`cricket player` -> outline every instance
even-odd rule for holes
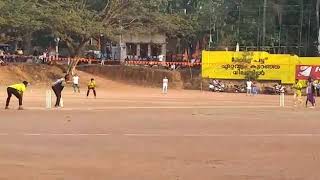
[[[296,107],[301,104],[302,104],[302,91],[303,87],[302,83],[298,80],[296,80],[296,81],[292,88],[295,90],[294,95],[294,106]]]
[[[94,79],[92,78],[89,82],[88,84],[87,97],[89,96],[90,90],[93,90],[94,96],[96,99],[96,92],[95,87],[96,89],[96,83]]]
[[[309,101],[311,103],[312,107],[309,108],[315,108],[315,102],[316,104],[315,100],[315,96],[314,98],[315,91],[314,86],[311,80],[310,82],[309,80],[308,85],[306,89],[307,97],[305,105],[306,103],[306,108],[308,104]]]
[[[168,78],[165,76],[163,80],[163,94],[167,94],[168,92]]]
[[[101,66],[104,66],[105,64],[105,58],[102,58],[101,62]]]
[[[57,80],[52,86],[52,90],[53,90],[56,96],[56,100],[55,107],[58,108],[60,107],[61,95],[62,91],[64,88],[66,84],[66,83],[69,79],[69,75],[64,75],[66,76],[62,78]]]
[[[252,95],[252,82],[253,81],[249,80],[246,82],[247,88],[247,96],[250,95]]]
[[[25,91],[28,85],[28,82],[26,81],[21,82],[23,83],[17,84],[12,85],[8,87],[7,88],[7,92],[8,96],[6,101],[6,105],[5,109],[9,109],[10,100],[12,96],[13,95],[17,97],[19,101],[19,108],[17,109],[22,110],[23,110],[22,103],[23,98],[23,94]]]
[[[79,76],[76,74],[75,74],[72,79],[73,85],[74,93],[76,93],[76,88],[78,91],[78,93],[80,93],[79,80]]]

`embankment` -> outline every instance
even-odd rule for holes
[[[82,66],[77,68],[78,70],[102,77],[115,81],[119,81],[122,82],[141,86],[152,87],[162,87],[162,80],[165,76],[169,79],[170,83],[169,84],[170,88],[181,89],[193,89],[191,81],[187,79],[191,79],[190,72],[189,70],[177,71],[173,71],[162,69],[145,67],[137,66]],[[195,79],[199,77],[199,73],[192,72],[194,73],[193,78]],[[196,85],[197,87],[198,90],[200,86]]]

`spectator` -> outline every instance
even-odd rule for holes
[[[4,51],[0,49],[0,59],[2,59],[3,61],[4,57]]]
[[[7,64],[2,60],[0,58],[0,66],[5,66]]]
[[[49,54],[47,48],[43,53],[42,57],[43,63],[46,63],[48,60]]]
[[[23,55],[23,50],[22,49],[18,49],[17,51],[17,55]]]
[[[257,95],[258,93],[258,88],[255,81],[254,83],[253,81],[252,88],[252,93],[253,95]]]
[[[249,78],[249,81],[248,79],[246,83],[247,87],[247,95],[252,95],[252,82]]]
[[[35,49],[33,53],[33,56],[38,57],[39,56],[39,52]]]
[[[159,55],[158,58],[160,62],[164,61],[164,55]]]
[[[104,56],[101,60],[101,66],[104,66],[105,64],[105,60]]]

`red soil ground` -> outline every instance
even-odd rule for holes
[[[300,179],[315,180],[319,179],[320,149],[320,125],[318,109],[293,108],[290,96],[286,97],[286,108],[278,108],[278,97],[261,95],[254,97],[248,97],[242,94],[223,94],[194,91],[169,91],[169,95],[162,95],[160,89],[152,89],[129,86],[98,78],[98,98],[86,98],[84,87],[81,94],[74,94],[70,87],[66,88],[63,95],[65,108],[56,110],[45,110],[45,89],[31,86],[25,95],[24,104],[26,110],[17,112],[17,101],[13,99],[11,109],[6,111],[1,108],[0,113],[0,170],[0,179],[31,180],[37,179],[56,180],[106,180],[211,180],[215,179],[220,180],[296,180]],[[0,91],[0,107],[4,107],[5,90],[3,86]]]

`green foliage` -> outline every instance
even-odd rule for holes
[[[238,41],[241,46],[254,46],[262,49],[263,0],[142,0],[18,0],[0,0],[0,33],[4,33],[10,40],[30,42],[30,33],[34,36],[40,31],[50,32],[50,37],[59,36],[67,45],[73,55],[78,55],[90,38],[98,39],[101,33],[108,39],[117,41],[121,33],[132,33],[157,32],[167,34],[169,38],[176,37],[180,38],[186,47],[200,40],[206,40],[208,45],[209,40],[213,40],[210,44],[212,49],[224,49],[224,47],[234,47]],[[317,39],[319,21],[316,17],[316,0],[292,0],[288,1],[268,0],[266,11],[267,15],[266,24],[265,45],[273,48],[280,53],[285,52],[273,47],[280,46],[287,46],[286,53],[298,53],[296,48],[300,42],[305,54],[312,54],[315,49],[314,43]],[[302,27],[299,26],[302,21]]]
[[[55,37],[59,37],[63,41],[65,42],[69,49],[71,55],[76,56],[80,54],[84,47],[91,37],[99,37],[101,33],[106,33],[100,21],[99,17],[95,11],[89,9],[85,1],[74,1],[56,0],[58,1],[46,2],[48,3],[43,5],[50,8],[46,8],[46,12],[44,17],[47,27]]]

